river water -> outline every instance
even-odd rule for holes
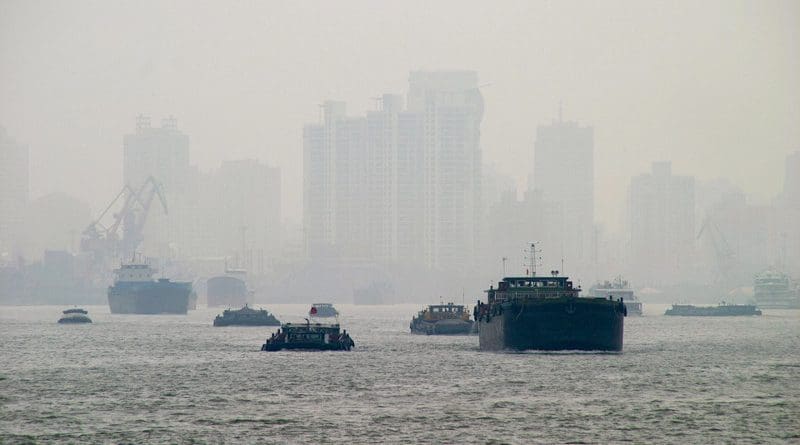
[[[665,306],[645,305],[646,317],[627,317],[623,353],[480,353],[477,337],[432,337],[409,335],[408,324],[418,305],[373,306],[338,305],[342,323],[357,343],[352,352],[259,352],[260,345],[274,328],[211,327],[218,309],[202,308],[185,316],[111,315],[105,306],[88,306],[93,325],[57,325],[62,306],[4,307],[0,311],[0,443],[621,443],[800,443],[800,311],[767,310],[762,317],[707,318],[662,316]],[[266,305],[284,321],[300,321],[309,305]]]

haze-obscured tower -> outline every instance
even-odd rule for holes
[[[13,256],[21,247],[19,243],[23,227],[26,207],[29,199],[29,155],[28,148],[18,143],[8,135],[4,128],[0,126],[0,255],[7,253]]]
[[[778,266],[796,278],[800,278],[800,151],[796,151],[786,157],[784,183],[783,190],[779,199],[776,211],[777,216],[776,227],[778,233],[775,242],[778,254]]]
[[[380,98],[379,107],[364,117],[347,117],[343,102],[326,101],[323,105],[323,122],[304,126],[304,212],[306,247],[311,256],[332,252],[349,257],[422,264],[431,269],[463,270],[473,263],[480,210],[481,151],[480,146],[480,124],[483,113],[483,101],[477,85],[477,73],[470,71],[417,71],[410,74],[406,110],[401,97],[387,94]]]
[[[408,111],[419,116],[421,145],[423,233],[423,257],[428,267],[435,269],[446,269],[465,270],[472,266],[476,250],[476,237],[481,214],[481,177],[482,157],[480,143],[480,127],[484,110],[484,101],[479,89],[477,72],[472,71],[416,71],[409,74]]]
[[[632,278],[641,285],[657,285],[680,282],[689,276],[694,253],[695,229],[695,182],[693,177],[672,175],[671,162],[654,162],[652,166],[652,172],[632,178],[629,191],[629,220]]]
[[[152,127],[149,117],[139,115],[136,120],[135,133],[124,136],[123,163],[123,181],[135,189],[139,188],[150,175],[163,185],[169,210],[166,216],[155,202],[148,215],[144,233],[144,241],[140,247],[146,254],[164,257],[172,257],[190,252],[197,237],[195,219],[193,213],[196,201],[196,171],[189,165],[189,137],[180,131],[177,126],[177,121],[173,116],[163,119],[160,127]]]
[[[593,253],[594,195],[593,128],[569,121],[563,121],[560,115],[558,120],[538,127],[534,147],[533,188],[541,193],[543,200],[558,204],[561,209],[560,226],[561,227],[560,246],[553,245],[546,240],[541,240],[545,256],[554,267],[562,256],[572,276],[585,277],[591,272]]]

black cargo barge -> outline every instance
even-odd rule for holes
[[[568,277],[560,277],[555,270],[550,277],[508,277],[499,282],[497,289],[489,288],[487,303],[479,302],[474,311],[478,324],[480,350],[578,350],[621,351],[623,346],[624,317],[627,313],[623,299],[614,300],[603,298],[579,298],[580,288],[574,288]]]
[[[700,306],[673,304],[672,308],[666,310],[664,315],[671,316],[757,316],[763,314],[755,305],[736,305],[723,303],[715,307],[713,306]]]

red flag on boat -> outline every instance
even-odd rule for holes
[[[317,313],[317,308],[314,306],[313,305],[309,312],[310,315],[316,315]]]

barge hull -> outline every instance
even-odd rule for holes
[[[621,303],[594,299],[571,298],[553,301],[549,300],[521,303],[502,303],[499,313],[482,316],[479,323],[480,350],[578,350],[601,351],[621,351],[623,343],[624,317],[624,307],[620,308]]]

